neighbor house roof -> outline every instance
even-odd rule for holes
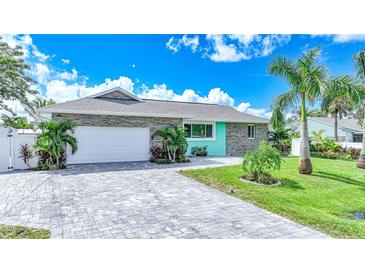
[[[240,112],[232,107],[214,104],[183,102],[145,99],[139,98],[127,92],[120,88],[116,88],[111,90],[96,94],[92,96],[50,106],[42,108],[40,112],[55,113],[67,113],[84,114],[107,115],[129,116],[152,117],[162,117],[181,118],[208,121],[237,122],[252,123],[268,123],[268,120],[263,118]]]
[[[343,118],[345,119],[338,119],[338,127],[344,130],[345,130],[353,132],[357,132],[361,133],[362,132],[362,128],[357,119]],[[321,123],[334,127],[334,118],[328,117],[307,117],[307,119]],[[289,123],[289,125],[294,124],[299,122],[299,120],[292,121],[294,122]]]
[[[338,119],[338,126],[339,128],[351,131],[362,132],[362,128],[359,123],[357,119],[347,118],[343,118],[345,119]],[[324,123],[329,125],[334,126],[334,118],[328,117],[308,117],[309,119],[320,122],[320,123]]]

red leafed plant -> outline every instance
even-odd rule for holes
[[[25,164],[30,168],[31,168],[30,163],[29,164],[30,159],[34,157],[33,152],[29,145],[27,144],[23,145],[22,144],[20,150],[19,154],[19,158],[22,159]]]

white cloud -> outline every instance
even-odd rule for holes
[[[130,68],[136,68],[136,65],[134,64],[129,65],[132,67]]]
[[[207,57],[214,62],[238,62],[244,60],[248,60],[257,57],[264,57],[270,55],[275,49],[284,45],[290,41],[291,37],[290,35],[283,35],[271,34],[267,35],[247,34],[239,34],[241,35],[233,34],[231,35],[219,34],[205,36],[206,44],[204,47],[199,40],[199,36],[191,37],[190,38],[185,35],[180,38],[171,37],[166,44],[166,47],[175,53],[177,53],[183,46],[191,48],[193,52],[199,51],[203,52],[203,57]]]
[[[126,90],[126,91],[133,92],[134,86],[134,85],[133,81],[129,78],[124,76],[120,76],[119,79],[111,80],[113,79],[105,79],[105,80],[102,84],[96,85],[92,87],[87,87],[85,83],[80,87],[80,97],[89,96],[96,93],[113,88],[118,87],[120,87]]]
[[[335,43],[339,43],[356,42],[360,42],[365,41],[365,35],[355,34],[341,34],[337,35],[333,35],[333,40]]]
[[[66,72],[59,73],[59,78],[65,80],[73,80],[77,79],[78,75],[78,73],[76,69],[72,69],[72,71],[70,72],[64,71]]]
[[[53,80],[49,82],[48,82],[46,86],[46,96],[47,98],[51,98],[57,102],[57,103],[71,100],[78,99],[79,97],[80,85],[76,83],[71,84],[67,84],[65,81],[59,80]]]
[[[241,102],[236,108],[238,111],[261,117],[265,118],[270,119],[272,112],[266,112],[266,109],[262,108],[251,108],[251,103],[249,102]]]
[[[45,62],[49,57],[49,55],[47,55],[41,52],[36,48],[38,47],[33,46],[33,55],[38,58],[41,62]]]
[[[176,38],[173,36],[170,38],[166,44],[166,46],[167,48],[175,53],[177,53],[182,47],[183,46],[187,48],[190,48],[193,53],[196,51],[199,45],[199,37],[200,36],[196,35],[192,37],[185,35],[180,38]]]
[[[66,65],[71,63],[72,62],[68,59],[66,59],[62,58],[61,60],[65,65],[66,63]]]
[[[38,63],[34,65],[34,68],[32,72],[33,76],[36,78],[37,82],[41,84],[45,84],[50,74],[51,73],[49,68],[46,64]]]

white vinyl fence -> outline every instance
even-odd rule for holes
[[[300,139],[298,138],[294,138],[292,139],[291,150],[291,155],[294,156],[299,156],[300,148]],[[339,142],[337,143],[343,147],[352,148],[356,148],[361,149],[361,147],[362,143],[344,142]]]
[[[23,169],[28,169],[28,166],[19,158],[19,154],[21,146],[27,144],[31,147],[33,146],[35,142],[36,134],[34,133],[19,134],[17,130],[9,127],[3,127],[0,131],[0,171],[7,171]],[[36,167],[37,160],[36,156],[30,160],[31,167]]]

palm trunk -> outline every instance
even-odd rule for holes
[[[338,116],[338,112],[339,111],[335,110],[334,125],[334,138],[337,143],[338,141],[338,119],[337,114]]]
[[[364,112],[363,129],[363,133],[362,146],[360,156],[357,163],[357,167],[360,168],[365,169],[365,110]]]
[[[298,168],[301,174],[311,174],[312,172],[312,166],[310,156],[309,144],[308,135],[308,127],[306,114],[305,103],[305,96],[306,95],[302,94],[301,119],[300,141],[299,167]]]

